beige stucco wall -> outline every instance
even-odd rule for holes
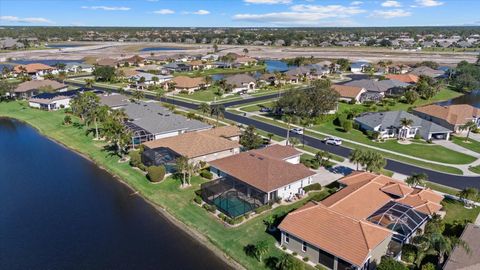
[[[191,159],[192,161],[197,162],[201,161],[208,162],[218,159],[224,158],[230,156],[237,154],[241,151],[240,150],[239,148],[235,148],[211,154],[194,158]]]

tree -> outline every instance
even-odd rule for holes
[[[457,245],[465,250],[465,251],[470,252],[470,249],[467,243],[460,239],[454,236],[444,236],[441,232],[436,231],[432,232],[425,232],[424,234],[415,236],[412,241],[415,245],[417,247],[417,251],[415,263],[419,268],[424,258],[429,255],[433,255],[437,256],[439,266],[443,264],[445,256],[448,256]]]
[[[165,168],[162,164],[162,166],[151,166],[147,168],[147,175],[148,179],[152,182],[159,182],[163,180],[165,176]]]
[[[189,162],[187,157],[181,156],[176,159],[176,168],[178,172],[182,174],[183,178],[182,177],[182,182],[181,186],[184,187],[188,186],[186,177],[188,173],[188,167]]]
[[[409,104],[413,104],[418,100],[419,96],[419,95],[416,91],[412,90],[409,90],[404,93],[405,101]]]
[[[400,123],[403,128],[406,128],[411,126],[412,124],[413,126],[414,121],[411,119],[406,118],[402,118],[401,120],[400,118]]]
[[[286,143],[288,146],[290,135],[290,128],[293,120],[293,116],[289,114],[284,114],[286,115],[283,115],[282,119],[287,125],[287,130]]]
[[[215,42],[213,45],[213,48],[215,53],[218,52],[218,46]]]
[[[249,125],[243,133],[240,139],[240,143],[244,148],[248,150],[255,149],[259,148],[263,143],[262,137],[257,134],[256,129],[253,125]]]
[[[364,155],[365,155],[364,151],[360,149],[355,149],[353,150],[352,150],[349,156],[349,161],[355,164],[357,168],[356,167],[357,172],[359,169],[359,165],[362,163]]]
[[[85,79],[85,87],[90,88],[92,88],[95,81],[94,79]]]
[[[268,243],[265,241],[261,241],[254,245],[250,244],[244,247],[244,250],[247,255],[251,257],[255,257],[260,263],[262,261],[262,257],[266,254],[268,253],[269,247]]]
[[[214,104],[216,105],[211,105],[210,116],[215,116],[216,120],[216,124],[218,127],[219,122],[219,118],[222,118],[223,120],[225,109],[224,105],[220,104]]]
[[[315,160],[322,166],[324,167],[328,166],[332,157],[332,156],[329,152],[325,151],[318,151],[315,156]]]
[[[64,125],[70,125],[72,123],[72,119],[70,115],[65,115],[63,122]]]
[[[135,90],[132,92],[132,96],[135,101],[139,101],[144,98],[144,92],[139,90]]]
[[[202,103],[200,104],[198,109],[201,111],[203,115],[209,114],[211,111],[210,105],[206,103]]]
[[[304,264],[300,261],[291,255],[289,254],[283,254],[279,259],[279,260],[276,266],[278,270],[303,270],[304,268]]]
[[[424,173],[414,173],[405,180],[405,181],[408,185],[412,187],[421,186],[425,186],[425,184],[428,179],[428,175]]]
[[[129,145],[131,138],[131,134],[124,125],[123,120],[126,117],[125,112],[119,110],[115,110],[111,113],[110,113],[103,125],[104,130],[104,134],[106,138],[114,147],[116,153],[123,159],[127,150],[127,146]]]
[[[337,64],[340,65],[340,69],[341,71],[345,71],[349,70],[350,66],[350,61],[347,59],[341,58],[336,61]]]
[[[478,128],[476,123],[472,121],[470,121],[460,126],[460,130],[467,130],[467,136],[465,138],[465,142],[467,142],[469,138],[470,134],[471,131],[476,129]]]
[[[300,145],[300,140],[298,138],[294,137],[290,137],[289,140],[289,145],[291,145],[294,149],[299,143]]]
[[[198,163],[191,161],[193,162],[187,162],[187,167],[186,167],[188,175],[187,185],[190,186],[191,184],[191,178],[194,174],[198,172],[199,168],[199,167]]]
[[[403,264],[403,263],[396,260],[390,257],[384,256],[386,257],[382,257],[380,264],[377,266],[377,270],[408,270],[408,267]]]
[[[110,82],[114,81],[116,76],[114,67],[106,66],[97,66],[93,72],[92,74],[94,77],[96,81],[106,81]]]
[[[267,136],[269,140],[270,143],[271,141],[274,136],[274,134],[272,133],[268,133]]]
[[[346,121],[342,121],[342,127],[344,131],[344,132],[349,133],[353,128],[353,124],[352,120],[344,120]]]
[[[250,51],[246,48],[245,49],[244,47],[243,52],[246,56],[249,52]]]
[[[3,80],[0,80],[0,102],[8,96],[11,97],[13,96],[16,85]]]
[[[475,188],[469,187],[467,187],[458,193],[458,195],[463,201],[465,205],[465,207],[471,208],[473,205],[473,201],[478,200],[479,196],[479,190]]]
[[[366,151],[363,158],[363,161],[365,165],[366,170],[370,172],[379,172],[384,168],[386,164],[386,160],[385,159],[380,153],[372,151]]]

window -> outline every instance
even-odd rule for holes
[[[305,252],[307,251],[307,245],[305,241],[303,241],[302,244],[302,251]]]
[[[285,240],[284,238],[285,243],[289,243],[289,238],[290,238],[288,233],[285,233]]]

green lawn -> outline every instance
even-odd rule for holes
[[[469,209],[465,208],[463,203],[455,200],[449,199],[445,199],[442,203],[447,214],[446,215],[444,219],[445,223],[450,223],[456,220],[462,221],[467,220],[470,222],[474,222],[479,214],[480,212],[480,207],[472,208],[474,209]]]
[[[471,150],[475,152],[480,153],[480,142],[477,141],[469,138],[466,142],[465,139],[465,138],[454,136],[452,136],[452,142],[467,149]]]
[[[217,68],[200,71],[184,72],[179,72],[172,74],[175,76],[188,76],[192,77],[207,76],[219,74],[230,74],[243,73],[257,71],[263,70],[267,67],[264,65],[255,65],[257,66],[246,67],[234,68],[230,69],[226,68],[225,69],[221,68]]]
[[[194,204],[192,200],[195,196],[194,192],[204,180],[197,177],[192,179],[192,187],[181,190],[179,181],[172,179],[167,179],[159,184],[152,184],[148,182],[143,174],[137,170],[133,169],[126,163],[118,163],[118,158],[103,150],[104,142],[93,142],[91,136],[85,136],[85,127],[66,126],[62,124],[64,116],[62,111],[50,112],[28,108],[25,102],[10,102],[8,103],[0,103],[0,116],[12,117],[27,122],[36,128],[43,134],[85,155],[104,168],[124,181],[149,201],[163,208],[171,215],[191,229],[202,234],[211,243],[248,269],[267,269],[264,265],[245,255],[243,249],[245,245],[264,240],[270,244],[268,256],[279,256],[282,252],[273,246],[277,239],[265,232],[263,220],[267,215],[286,213],[304,204],[308,198],[290,205],[278,207],[255,218],[236,228],[230,228],[226,227],[202,208]],[[329,194],[327,190],[323,190],[320,196],[325,197]],[[74,117],[74,123],[79,121]]]

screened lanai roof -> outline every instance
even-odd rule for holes
[[[429,216],[425,214],[418,211],[411,207],[397,202],[391,201],[386,204],[366,219],[369,221],[380,226],[387,228],[395,232],[393,239],[403,243],[407,239],[420,227],[428,220]]]

